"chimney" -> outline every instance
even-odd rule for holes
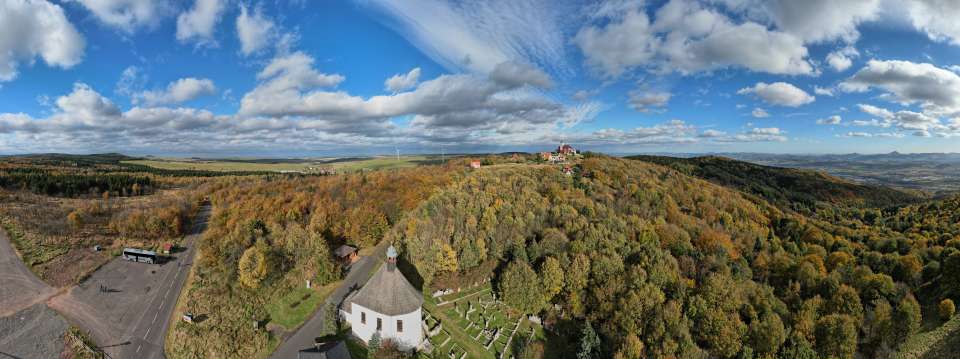
[[[398,255],[397,250],[392,245],[388,247],[386,254],[387,254],[387,267],[388,271],[393,272],[396,268],[397,257]]]

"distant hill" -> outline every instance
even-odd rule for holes
[[[45,154],[31,154],[4,156],[0,157],[5,160],[11,162],[29,163],[35,165],[70,166],[87,167],[99,164],[118,164],[122,161],[137,159],[136,157],[132,157],[117,153],[87,154],[82,154],[43,153]]]
[[[918,194],[886,187],[854,183],[819,171],[766,166],[715,156],[688,158],[680,158],[660,156],[632,156],[626,158],[665,165],[688,175],[698,177],[723,186],[730,187],[758,196],[782,208],[788,208],[802,212],[807,212],[825,204],[855,207],[885,207],[913,203],[923,198]]]

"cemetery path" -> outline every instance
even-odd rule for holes
[[[313,314],[309,320],[304,324],[291,336],[284,341],[270,357],[276,359],[284,359],[297,358],[300,350],[313,347],[315,338],[325,331],[325,308],[331,304],[339,306],[348,294],[364,285],[374,272],[382,263],[376,255],[370,255],[361,258],[351,266],[350,271],[342,283]],[[376,247],[372,253],[383,253],[389,244],[385,241]]]

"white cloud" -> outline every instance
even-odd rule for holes
[[[892,118],[893,114],[891,111],[871,105],[867,104],[859,104],[857,105],[862,112],[866,113],[879,118],[884,119]]]
[[[668,92],[662,92],[654,91],[650,92],[636,89],[631,91],[630,90],[628,101],[630,107],[639,112],[659,111],[664,109],[670,101],[672,94]]]
[[[576,16],[576,7],[572,4],[548,0],[513,1],[507,0],[467,1],[422,0],[414,2],[399,0],[356,0],[361,4],[369,6],[388,15],[386,24],[393,27],[422,52],[452,72],[463,70],[483,74],[493,71],[495,66],[508,61],[517,61],[544,66],[549,66],[549,70],[564,73],[572,73],[566,62],[566,39],[563,27],[567,20]]]
[[[722,137],[715,140],[719,142],[783,142],[787,141],[784,131],[778,128],[773,127],[769,128],[752,128],[752,129],[741,133],[726,137]]]
[[[842,122],[841,116],[835,115],[825,118],[819,119],[815,122],[820,125],[838,125]]]
[[[591,90],[579,90],[575,92],[572,96],[573,99],[577,101],[584,101],[598,94],[599,93],[599,89],[595,89]]]
[[[510,87],[518,87],[526,85],[547,89],[553,86],[552,78],[543,71],[533,66],[513,61],[508,61],[496,65],[489,75],[490,79],[500,84]]]
[[[572,126],[595,115],[600,110],[596,103],[586,103],[571,107],[565,106],[543,95],[535,86],[548,84],[542,73],[529,67],[519,68],[509,64],[494,70],[486,77],[474,74],[445,75],[421,82],[413,90],[366,98],[331,89],[345,79],[339,75],[322,74],[313,69],[313,58],[301,53],[275,58],[258,76],[259,85],[242,97],[239,115],[246,118],[307,119],[313,128],[331,132],[361,133],[368,136],[404,136],[425,141],[476,141],[521,142],[543,137],[545,130]],[[398,129],[393,126],[391,119],[409,115],[411,119],[407,128]],[[503,74],[515,74],[506,79]]]
[[[179,41],[184,42],[195,40],[202,44],[210,44],[214,43],[214,29],[220,19],[225,7],[225,0],[196,0],[193,7],[188,11],[181,13],[177,19],[177,26],[176,37]]]
[[[881,9],[881,0],[806,0],[802,1],[790,0],[754,0],[744,2],[754,9],[763,9],[765,15],[769,16],[778,29],[798,37],[809,43],[816,43],[830,41],[839,39],[849,43],[855,42],[859,37],[858,27],[861,23],[877,19]]]
[[[717,138],[722,137],[726,135],[726,132],[721,131],[717,130],[709,129],[708,130],[704,130],[699,136],[699,137],[706,138]]]
[[[890,121],[886,120],[870,119],[872,120],[854,120],[849,122],[850,126],[862,127],[875,127],[888,128],[892,126],[892,124]]]
[[[142,88],[146,82],[146,75],[142,73],[141,69],[136,66],[129,66],[121,73],[121,77],[117,83],[114,92],[116,94],[127,96],[132,96],[138,92]]]
[[[907,16],[915,27],[920,30],[925,32],[930,38],[939,41],[948,41],[956,45],[960,45],[960,24],[956,20],[960,15],[960,9],[954,1],[948,0],[908,0],[903,2],[903,6],[907,8]]]
[[[603,129],[590,133],[577,135],[570,139],[578,143],[597,144],[637,145],[646,144],[689,143],[697,142],[697,128],[680,120],[672,120],[667,122],[648,127],[638,127],[627,130],[609,128]]]
[[[853,47],[848,47],[831,52],[827,55],[826,60],[827,64],[831,66],[835,71],[840,72],[844,71],[850,68],[853,64],[852,59],[859,56],[859,52]]]
[[[406,74],[397,74],[387,79],[384,84],[386,90],[392,92],[398,92],[412,88],[418,83],[421,72],[420,68],[418,67],[413,69]]]
[[[792,107],[798,107],[813,102],[815,98],[804,91],[788,83],[780,82],[769,84],[762,82],[758,82],[755,86],[741,89],[737,93],[743,95],[754,94],[768,104]]]
[[[59,97],[56,101],[56,105],[64,114],[69,114],[71,118],[84,123],[89,123],[116,116],[120,114],[120,110],[108,99],[102,96],[87,85],[82,83],[78,83],[74,85],[73,92],[67,95]]]
[[[252,15],[245,4],[240,3],[240,14],[236,20],[236,27],[241,46],[241,51],[245,56],[259,52],[264,49],[280,36],[277,27],[274,22],[263,14],[261,8],[258,7],[254,9]]]
[[[875,138],[873,137],[882,138],[901,138],[906,136],[902,133],[896,132],[880,132],[876,133],[862,132],[848,132],[842,136],[845,137],[854,137]]]
[[[45,0],[9,0],[0,2],[0,82],[11,81],[17,77],[20,62],[32,64],[38,56],[48,65],[64,68],[70,68],[80,62],[84,54],[85,40],[66,17],[61,7]]]
[[[96,16],[103,23],[129,33],[133,32],[140,27],[151,27],[156,26],[159,22],[160,18],[164,17],[169,13],[170,9],[169,3],[164,0],[72,0],[79,2]]]
[[[827,96],[831,97],[834,96],[834,92],[832,88],[823,88],[818,86],[814,86],[814,94],[816,95],[823,96]]]
[[[183,78],[169,84],[164,90],[145,91],[134,96],[134,103],[141,103],[147,106],[153,106],[173,104],[178,104],[196,99],[203,96],[212,95],[216,92],[216,88],[212,80],[207,79],[187,78]]]
[[[593,26],[582,28],[576,35],[573,40],[584,54],[589,65],[609,77],[617,77],[630,68],[646,64],[651,61],[657,53],[660,41],[653,32],[648,16],[640,10],[630,10],[623,18],[602,28]]]
[[[583,26],[573,40],[583,53],[588,64],[606,77],[614,78],[633,68],[646,67],[661,71],[676,71],[687,74],[738,66],[753,71],[780,74],[816,74],[815,70],[807,60],[808,52],[801,39],[793,35],[774,30],[752,21],[737,23],[722,13],[689,0],[672,0],[656,11],[655,20],[651,21],[641,6],[621,8],[619,12],[605,12],[603,17],[593,25]]]
[[[765,109],[761,108],[754,108],[751,113],[751,115],[755,118],[766,118],[770,116],[768,112]]]
[[[950,131],[949,126],[944,125],[939,117],[917,112],[905,110],[895,112],[885,109],[870,105],[860,104],[859,106],[862,112],[866,113],[879,118],[879,121],[855,121],[857,125],[866,126],[889,127],[894,126],[902,130],[931,132],[939,134]]]
[[[880,89],[891,95],[895,101],[905,104],[919,103],[925,111],[935,115],[950,114],[960,111],[960,76],[953,72],[927,63],[915,63],[907,61],[886,61],[870,60],[867,65],[851,77],[840,84],[840,88],[849,92],[864,92],[874,88]]]

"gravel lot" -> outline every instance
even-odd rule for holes
[[[64,335],[68,328],[67,322],[55,312],[42,303],[38,303],[13,315],[5,317],[0,317],[0,358],[58,358],[64,348]]]

